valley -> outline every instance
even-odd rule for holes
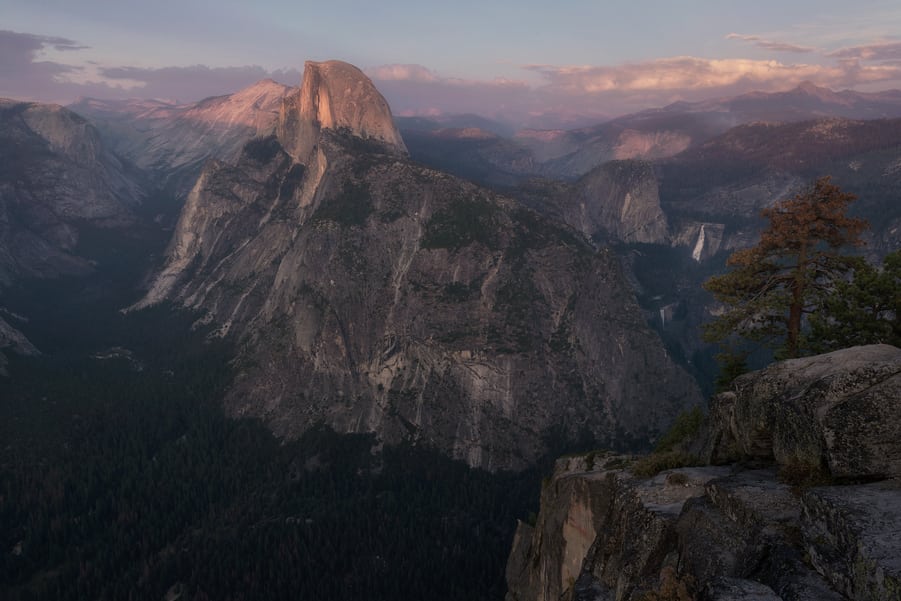
[[[266,79],[239,91],[198,101],[82,99],[68,106],[0,100],[0,590],[4,599],[178,599],[343,598],[541,599],[576,593],[576,576],[598,589],[614,581],[601,563],[564,567],[572,584],[558,575],[559,533],[548,530],[548,550],[524,538],[548,526],[559,481],[592,489],[595,477],[618,485],[634,454],[650,451],[680,416],[706,407],[719,373],[715,346],[701,340],[704,325],[723,310],[701,284],[724,271],[730,253],[754,245],[764,225],[759,212],[826,174],[859,198],[850,212],[871,222],[861,254],[875,264],[901,246],[901,94],[832,91],[806,82],[786,92],[754,93],[645,110],[574,130],[520,130],[474,114],[398,118],[366,72],[342,61],[307,61],[299,88]],[[686,473],[699,499],[726,468]],[[504,581],[509,550],[524,581]],[[752,369],[773,360],[765,349],[749,358]],[[547,573],[533,570],[539,560],[554,563]],[[535,592],[550,581],[556,596]],[[635,595],[652,590],[635,578]]]

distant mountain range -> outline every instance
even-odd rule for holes
[[[111,227],[130,222],[143,196],[141,174],[110,151],[96,128],[82,117],[61,106],[0,100],[0,288],[21,277],[54,277],[88,272],[92,267],[75,253],[81,226]]]
[[[691,103],[683,102],[619,117],[590,127],[568,130],[522,130],[509,137],[499,133],[500,127],[480,127],[476,120],[462,121],[466,125],[448,126],[449,118],[434,121],[435,127],[426,127],[425,118],[419,118],[414,127],[409,121],[399,121],[401,133],[416,140],[411,146],[412,156],[436,167],[479,179],[478,164],[489,164],[496,180],[497,173],[508,174],[499,181],[482,180],[488,183],[500,183],[536,175],[574,179],[607,161],[634,158],[652,160],[666,158],[698,145],[739,125],[755,122],[783,123],[826,118],[873,119],[901,117],[901,91],[896,90],[874,93],[848,91],[836,92],[806,82],[789,91],[773,93],[754,92],[735,97]],[[482,129],[481,135],[476,135],[472,128]],[[446,141],[455,138],[453,145]]]
[[[151,173],[158,185],[167,186],[183,196],[192,185],[205,161],[211,158],[233,161],[250,138],[273,133],[281,103],[290,88],[271,80],[263,80],[232,94],[209,98],[191,104],[178,104],[155,100],[103,100],[84,98],[69,106],[71,110],[92,121],[114,151]]]

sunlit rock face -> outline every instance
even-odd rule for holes
[[[284,148],[297,161],[305,162],[315,146],[321,130],[328,129],[339,131],[345,129],[352,135],[363,139],[384,143],[386,151],[401,155],[406,155],[406,148],[395,126],[388,103],[368,78],[355,66],[339,61],[316,62],[306,61],[301,88],[286,98],[282,104],[277,135]]]
[[[345,432],[376,432],[386,443],[410,440],[439,449],[474,466],[495,469],[526,467],[557,445],[583,440],[619,447],[642,443],[666,426],[680,409],[701,402],[695,383],[672,360],[646,324],[613,253],[596,250],[575,233],[484,188],[408,161],[383,98],[356,68],[343,63],[308,63],[301,92],[285,101],[277,135],[250,141],[237,163],[210,162],[186,201],[164,267],[137,308],[168,300],[203,312],[218,334],[237,342],[236,375],[225,404],[232,414],[259,417],[280,435],[293,436],[319,422]]]
[[[293,89],[270,79],[266,79],[228,95],[218,96],[187,104],[156,100],[118,100],[82,99],[69,107],[95,124],[106,142],[116,152],[150,174],[155,184],[169,189],[180,196],[187,194],[207,160],[216,159],[233,162],[238,158],[245,143],[251,138],[274,134],[283,98]]]

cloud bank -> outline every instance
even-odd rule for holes
[[[388,64],[365,69],[398,115],[424,115],[442,113],[474,113],[526,126],[548,127],[572,126],[646,108],[663,106],[678,100],[698,100],[757,91],[787,90],[806,80],[833,89],[867,86],[898,87],[901,83],[901,41],[883,41],[829,51],[757,35],[732,33],[723,37],[754,46],[754,54],[777,53],[781,58],[711,58],[680,56],[612,65],[522,65],[522,79],[501,78],[480,80],[447,77],[418,64]],[[302,74],[296,69],[271,71],[259,66],[212,67],[204,65],[147,68],[124,65],[95,65],[81,58],[86,47],[74,40],[0,30],[0,96],[66,103],[84,95],[105,98],[143,97],[190,101],[233,92],[268,77],[290,85],[298,85]],[[52,48],[60,60],[44,60],[43,55]]]
[[[178,67],[144,68],[126,66],[104,67],[85,62],[81,65],[41,60],[40,56],[45,49],[75,52],[88,48],[69,39],[0,30],[0,97],[67,103],[83,96],[106,98],[162,98],[187,101],[195,101],[206,97],[227,94],[266,78],[271,78],[292,85],[299,85],[301,74],[297,69],[269,71],[259,66],[213,67],[202,65]]]

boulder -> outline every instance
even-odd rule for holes
[[[714,398],[711,407],[711,423],[706,455],[714,464],[737,458],[778,462],[782,465],[804,465],[823,468],[835,479],[874,479],[901,476],[901,349],[887,345],[870,345],[850,348],[812,357],[784,361],[735,379],[731,390]]]

